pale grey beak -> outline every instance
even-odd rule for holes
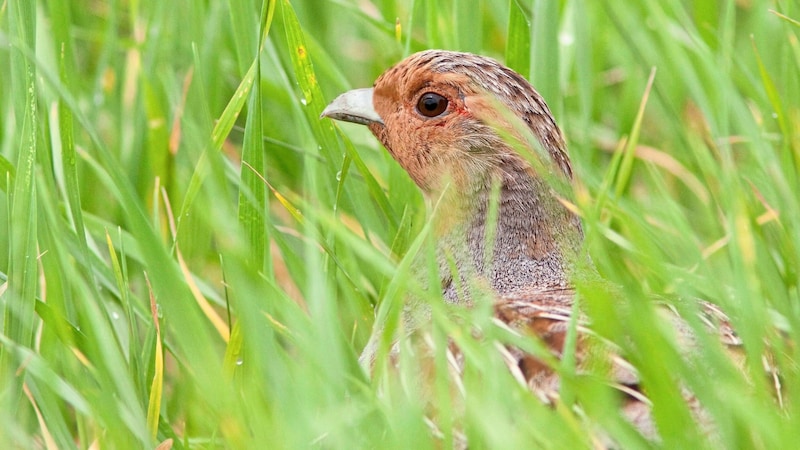
[[[321,113],[320,118],[325,117],[329,117],[333,119],[366,125],[373,123],[383,124],[383,120],[374,109],[373,104],[373,88],[363,88],[345,92],[334,99]]]

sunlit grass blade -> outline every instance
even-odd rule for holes
[[[637,113],[630,132],[625,142],[625,146],[622,152],[622,157],[620,161],[618,169],[614,175],[615,179],[614,193],[616,197],[620,196],[629,184],[632,174],[633,164],[635,157],[636,148],[639,144],[639,139],[646,106],[655,79],[656,69],[653,68],[648,79]]]

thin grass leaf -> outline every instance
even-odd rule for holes
[[[88,345],[87,336],[77,327],[63,316],[56,311],[46,303],[37,300],[36,307],[36,313],[42,321],[45,324],[52,330],[56,331],[58,336],[63,344],[68,347],[84,348]]]
[[[261,138],[262,134],[261,94],[260,83],[257,83],[251,93],[250,111],[245,128],[245,136],[242,151],[242,158],[243,170],[240,170],[241,177],[238,207],[238,218],[249,244],[248,248],[251,252],[252,264],[263,269],[270,277],[272,272],[270,258],[267,258],[270,232],[266,224],[269,208],[268,198],[265,185],[253,172],[265,175],[264,155]],[[260,72],[260,64],[256,64],[257,72]],[[253,169],[245,170],[244,165]]]
[[[130,289],[127,262],[126,248],[122,236],[122,230],[118,227],[117,231],[120,255],[118,259],[110,233],[106,229],[106,241],[114,275],[123,307],[128,321],[129,341],[128,353],[129,357],[130,371],[135,380],[140,382],[136,384],[141,387],[140,369],[143,365],[138,353],[139,333],[133,303],[130,297]]]
[[[266,180],[261,179],[269,188],[278,201],[301,226],[308,228],[310,225],[315,223],[315,221],[310,221],[306,219],[301,210],[294,206],[288,199],[269,184]],[[339,263],[336,253],[329,246],[329,245],[323,237],[322,230],[316,227],[317,243],[331,258],[334,264],[340,268],[345,276],[345,279],[352,283],[355,288],[358,285],[349,277],[348,272],[345,266]],[[307,205],[307,211],[314,212],[312,205]],[[312,215],[316,221],[317,215]],[[332,227],[331,230],[333,230],[337,227]],[[314,241],[308,240],[309,243]]]
[[[770,9],[769,12],[784,20],[793,25],[800,27],[800,21],[799,21],[774,10]]]
[[[639,143],[639,138],[646,105],[654,82],[656,71],[655,66],[651,71],[641,100],[637,114],[628,137],[625,142],[625,146],[622,150],[622,155],[618,169],[615,175],[615,186],[614,193],[618,197],[622,194],[629,184],[631,179],[636,147]]]
[[[157,438],[163,388],[164,367],[163,360],[162,340],[158,314],[158,308],[155,297],[148,281],[148,288],[150,299],[150,305],[152,318],[155,328],[155,344],[154,367],[153,379],[150,386],[150,390],[147,413],[147,425],[150,432],[150,437],[154,442]]]
[[[37,420],[42,431],[43,438],[45,442],[45,447],[49,450],[55,450],[60,448],[53,438],[48,428],[47,423],[44,418],[31,393],[29,388],[26,384],[23,388],[24,393],[28,398],[36,414]],[[61,418],[57,416],[57,418]]]

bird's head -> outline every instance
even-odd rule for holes
[[[323,111],[322,116],[366,125],[427,195],[438,194],[445,183],[453,183],[458,191],[472,190],[487,183],[491,174],[506,172],[512,167],[530,175],[536,174],[509,142],[526,143],[531,135],[537,142],[532,143],[547,151],[556,170],[571,178],[570,163],[564,151],[564,141],[544,100],[523,77],[492,59],[471,54],[437,50],[430,50],[413,54],[385,72],[376,81],[373,88],[353,90],[340,95]]]
[[[371,88],[349,91],[336,98],[323,112],[322,116],[366,125],[436,206],[434,217],[438,259],[444,296],[451,301],[462,301],[470,297],[470,293],[458,293],[454,280],[461,279],[462,286],[477,276],[502,295],[516,295],[532,288],[562,288],[567,285],[566,263],[579,249],[583,234],[579,218],[561,203],[548,182],[570,179],[572,175],[562,135],[543,99],[521,75],[491,59],[466,53],[432,50],[414,54],[383,73]],[[455,262],[457,275],[452,271],[451,260]],[[498,214],[489,213],[496,205]]]

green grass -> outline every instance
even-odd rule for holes
[[[11,448],[150,448],[170,438],[176,448],[448,448],[462,431],[473,448],[571,448],[591,446],[591,422],[626,448],[790,448],[800,436],[800,298],[798,287],[800,255],[800,4],[792,1],[616,1],[426,0],[219,2],[12,0],[0,3],[0,309],[0,447]],[[598,374],[575,375],[569,361],[555,363],[565,379],[557,407],[546,407],[512,379],[490,341],[497,339],[537,351],[537,341],[508,335],[489,322],[486,308],[450,312],[433,304],[432,339],[440,350],[450,336],[467,354],[463,396],[454,394],[442,351],[433,352],[431,380],[420,380],[420,359],[405,351],[398,372],[386,369],[387,341],[380,343],[375,376],[371,380],[356,361],[376,321],[389,331],[397,324],[400,301],[417,286],[408,263],[430,246],[424,202],[411,181],[363,127],[317,119],[325,104],[347,88],[369,86],[381,72],[411,52],[436,47],[471,51],[504,60],[538,86],[565,132],[577,176],[574,197],[584,219],[587,248],[605,283],[620,287],[613,295],[593,281],[578,281],[581,305],[598,333],[616,343],[640,371],[663,437],[660,443],[645,442],[617,413],[616,400]],[[738,369],[695,317],[699,299],[714,302],[728,313],[744,344],[745,363]],[[675,306],[696,330],[698,346],[682,356],[653,299]],[[712,441],[696,427],[679,393],[682,385],[693,390],[717,425]],[[780,397],[761,360],[777,368]],[[426,425],[426,415],[438,422],[436,434]]]

